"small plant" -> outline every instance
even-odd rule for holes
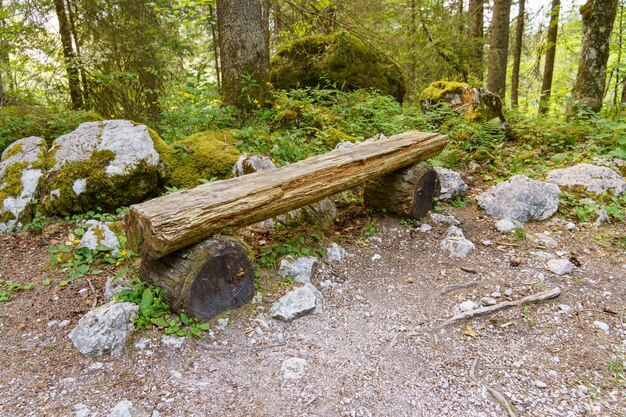
[[[19,292],[27,290],[31,290],[34,288],[34,284],[28,284],[24,285],[17,283],[13,281],[4,281],[0,280],[0,303],[6,302],[10,300],[16,296]]]
[[[465,207],[466,203],[465,199],[462,197],[457,197],[450,201],[450,203],[453,207],[457,208],[461,208]]]
[[[376,227],[371,223],[367,223],[365,227],[365,234],[370,237],[375,236],[378,234],[378,231]]]
[[[256,259],[259,266],[268,268],[272,268],[276,266],[278,260],[282,257],[287,255],[298,256],[325,256],[325,251],[322,249],[313,249],[317,242],[321,241],[322,237],[314,233],[309,234],[306,238],[303,234],[295,237],[290,237],[288,231],[280,233],[276,233],[271,237],[278,241],[260,249]]]
[[[279,284],[280,288],[284,288],[292,286],[295,282],[295,278],[294,277],[290,275],[287,275],[283,277],[282,276],[281,280]]]
[[[517,227],[514,231],[514,236],[517,240],[521,241],[526,239],[527,236],[526,233],[525,229],[521,227]]]
[[[615,355],[615,357],[610,360],[607,365],[607,369],[611,374],[616,384],[620,385],[626,385],[626,375],[625,368],[626,358],[620,355]]]
[[[420,222],[416,219],[406,218],[407,219],[402,219],[400,223],[404,226],[408,228],[410,228],[414,225]]]
[[[27,232],[31,230],[37,233],[41,232],[44,226],[46,226],[49,222],[42,214],[41,212],[37,211],[31,221],[27,223],[22,226],[22,232]]]
[[[77,223],[82,222],[88,220],[96,220],[107,223],[116,221],[124,218],[128,211],[128,207],[124,207],[116,209],[116,214],[105,213],[101,207],[97,207],[95,210],[91,210],[84,213],[71,215],[72,216],[66,216],[65,220],[70,222]]]

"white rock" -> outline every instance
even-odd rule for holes
[[[138,311],[138,305],[126,302],[114,304],[105,304],[89,312],[79,320],[78,325],[70,332],[69,337],[76,348],[85,356],[98,356],[108,352],[115,357],[123,354],[127,340],[130,334],[134,329],[134,320]]]
[[[466,301],[461,303],[457,306],[459,307],[461,311],[465,312],[470,311],[476,308],[478,306],[473,301],[469,300]]]
[[[610,332],[610,328],[608,324],[604,322],[600,321],[595,321],[593,322],[594,326],[595,326],[604,332],[608,335]]]
[[[547,384],[544,382],[539,380],[535,380],[534,384],[537,388],[541,389],[545,389],[547,388]]]
[[[128,281],[121,277],[110,276],[107,280],[105,284],[104,296],[105,302],[109,302],[113,299],[115,295],[125,290],[132,290],[132,284]]]
[[[68,326],[71,323],[70,320],[64,320],[59,323],[58,322],[58,327],[61,328]]]
[[[371,259],[372,261],[376,261],[381,259],[381,255],[379,254],[374,254]]]
[[[519,222],[513,220],[507,219],[501,219],[496,222],[495,226],[497,230],[504,233],[511,232],[515,231],[518,228],[520,228],[524,226]]]
[[[438,175],[441,188],[439,199],[443,201],[450,200],[457,197],[462,197],[466,194],[468,187],[463,181],[460,175],[456,172],[445,168],[437,167],[434,168]]]
[[[535,233],[532,240],[540,244],[542,244],[549,248],[554,248],[558,247],[558,242],[553,238],[543,233]]]
[[[169,346],[174,348],[179,349],[183,346],[185,342],[185,338],[183,337],[174,336],[170,335],[163,335],[161,338],[161,343],[166,346]]]
[[[480,243],[484,246],[490,246],[494,243],[490,240],[484,240]]]
[[[147,349],[151,346],[151,340],[146,338],[143,338],[138,341],[134,343],[134,347],[138,350],[143,351]]]
[[[291,358],[284,360],[281,366],[281,370],[283,373],[283,379],[299,379],[305,376],[308,363],[307,361],[301,358]]]
[[[243,153],[239,158],[232,170],[233,176],[242,176],[246,174],[262,171],[272,170],[277,168],[270,158],[266,156],[253,155],[249,156],[247,153]]]
[[[311,313],[320,314],[322,307],[322,295],[312,284],[308,283],[301,287],[297,288],[291,291],[274,303],[270,310],[270,317],[288,322],[307,314]]]
[[[553,170],[547,173],[547,181],[565,187],[582,187],[585,191],[597,194],[605,192],[609,192],[616,196],[622,194],[626,189],[626,182],[620,174],[613,170],[607,167],[603,167],[586,163],[581,163],[571,167],[558,169]]]
[[[336,243],[334,241],[327,249],[327,253],[326,257],[329,262],[340,261],[344,259],[348,254],[346,250]]]
[[[427,233],[431,231],[433,227],[428,224],[424,223],[425,224],[421,224],[419,228],[419,231],[423,233]]]
[[[547,269],[553,273],[559,275],[570,274],[573,270],[574,266],[569,260],[565,259],[552,259],[547,262]]]
[[[496,298],[488,297],[482,297],[479,301],[480,305],[485,306],[492,306],[498,303],[497,302],[495,299]]]
[[[72,189],[76,195],[79,195],[83,193],[86,189],[87,183],[87,179],[85,178],[81,178],[76,180],[75,180],[72,186]]]
[[[430,216],[434,224],[446,224],[456,226],[460,225],[460,222],[452,215],[445,215],[437,213],[431,213]]]
[[[110,412],[108,416],[111,417],[132,417],[141,416],[145,414],[139,412],[134,406],[131,401],[127,400],[123,400],[118,402],[115,406]]]
[[[493,218],[515,220],[523,223],[530,220],[545,220],[558,210],[560,189],[557,185],[534,180],[522,175],[516,175],[506,181],[493,186],[481,194],[477,198],[479,205]]]
[[[450,226],[447,232],[447,236],[440,244],[440,249],[445,252],[447,252],[450,257],[455,257],[462,258],[466,257],[474,251],[475,245],[464,237],[462,230],[455,226]]]
[[[219,319],[218,318],[217,324],[215,328],[218,330],[223,330],[227,327],[229,322],[229,318],[227,317]]]
[[[567,315],[571,312],[571,308],[569,305],[563,304],[559,304],[558,306],[560,310],[561,313]]]
[[[84,225],[88,227],[76,248],[81,248],[85,247],[94,250],[99,246],[104,246],[112,249],[111,253],[114,257],[119,251],[118,247],[119,245],[119,240],[117,236],[105,223],[95,220],[87,220]]]
[[[292,276],[297,283],[310,283],[314,266],[318,259],[315,257],[308,256],[306,257],[301,257],[295,260],[291,257],[281,260],[280,267],[278,273],[281,277]]]
[[[74,406],[74,417],[87,417],[91,416],[92,413],[88,406],[82,403],[80,403]]]
[[[507,289],[503,292],[504,296],[509,297],[511,297],[513,294],[513,290],[510,288]]]
[[[569,230],[576,230],[577,228],[576,224],[572,222],[568,222],[566,225],[566,229]]]
[[[605,222],[609,220],[609,217],[608,212],[604,209],[600,209],[597,213],[598,217],[596,221],[594,222],[594,226],[598,227],[605,223]]]

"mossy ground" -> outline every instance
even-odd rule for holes
[[[345,32],[340,32],[329,35],[313,35],[301,38],[282,47],[271,61],[270,79],[276,88],[287,89],[332,85],[341,90],[350,91],[362,88],[371,88],[392,96],[402,103],[406,91],[405,80],[399,67],[383,54],[366,45],[359,39]]]
[[[469,84],[461,82],[451,81],[437,81],[432,83],[422,92],[420,96],[420,100],[439,101],[445,98],[446,95],[451,94],[462,94],[463,90],[471,88]]]

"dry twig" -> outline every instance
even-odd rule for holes
[[[503,409],[508,417],[517,417],[511,406],[509,402],[504,395],[495,389],[486,384],[482,383],[476,376],[476,371],[478,364],[479,358],[475,358],[470,368],[469,376],[478,384],[483,386],[496,401]]]

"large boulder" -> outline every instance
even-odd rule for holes
[[[600,194],[607,192],[617,196],[626,191],[626,182],[623,176],[610,168],[586,163],[581,163],[571,167],[552,170],[547,173],[546,181],[552,183],[557,184],[562,187],[577,189],[591,193]]]
[[[447,103],[453,109],[463,113],[468,120],[473,121],[486,121],[496,118],[505,121],[502,111],[502,103],[500,97],[484,89],[475,88],[466,83],[451,81],[437,81],[430,84],[420,95],[420,105],[423,110],[428,110],[441,103]]]
[[[98,356],[108,353],[113,357],[120,356],[123,354],[127,340],[134,328],[134,320],[138,311],[138,305],[131,303],[124,302],[115,304],[109,303],[90,311],[80,319],[78,324],[68,336],[76,348],[85,356]]]
[[[270,78],[275,87],[282,89],[290,89],[330,85],[334,85],[344,90],[349,91],[364,88],[374,88],[394,97],[401,103],[406,92],[405,80],[399,67],[381,52],[374,50],[359,39],[345,32],[340,32],[328,35],[314,35],[303,37],[283,46],[271,60]]]
[[[40,180],[43,176],[46,152],[46,142],[40,137],[28,137],[12,143],[2,154],[0,161],[0,233],[6,233],[21,227],[23,222],[29,221],[32,217],[39,187]]]
[[[109,210],[139,202],[156,193],[159,180],[159,167],[160,157],[155,148],[155,143],[147,127],[123,120],[109,120],[101,122],[90,122],[81,124],[76,130],[55,140],[48,154],[46,182],[46,191],[42,201],[45,210],[50,213],[63,215],[91,210],[99,207]]]
[[[478,204],[491,216],[498,219],[509,219],[523,223],[532,220],[545,220],[551,216],[558,210],[560,189],[557,185],[534,180],[524,175],[516,175],[506,181],[493,186],[477,197]]]
[[[319,314],[322,309],[322,295],[312,284],[308,283],[303,286],[295,289],[285,295],[272,305],[270,312],[270,317],[280,320],[288,322],[305,315],[311,313]]]
[[[174,142],[170,148],[161,151],[161,156],[167,166],[166,182],[177,188],[193,188],[199,185],[204,181],[208,181],[216,179],[222,179],[232,176],[233,167],[239,159],[241,154],[234,145],[235,141],[229,130],[220,130],[218,131],[208,131],[195,134],[180,141]]]

